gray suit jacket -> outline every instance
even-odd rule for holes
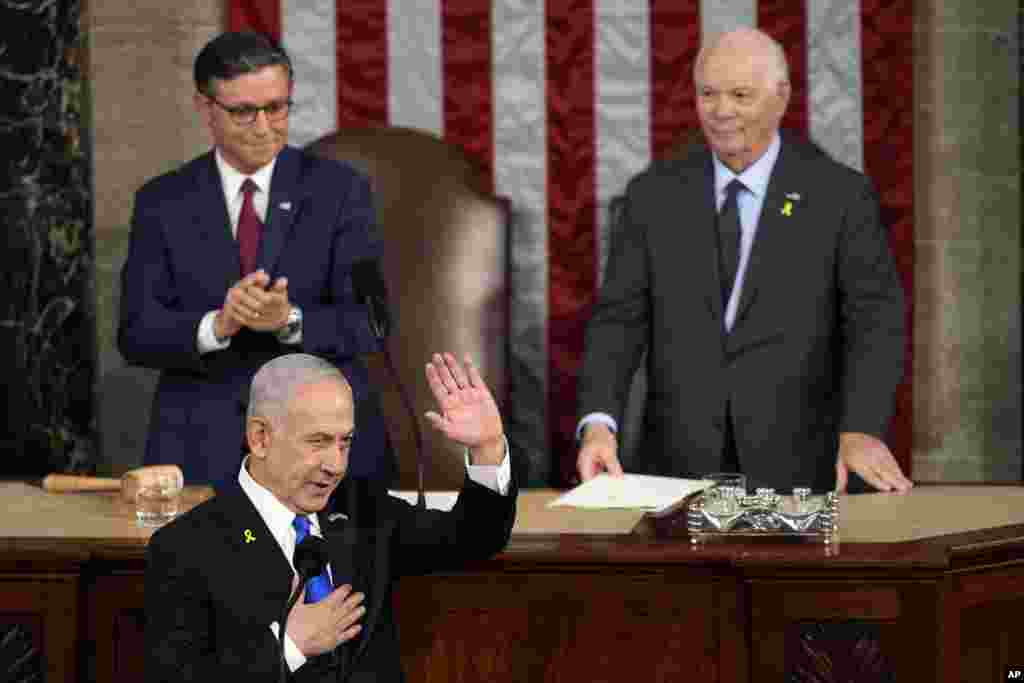
[[[724,335],[716,243],[712,156],[707,147],[697,146],[682,159],[657,162],[630,182],[608,260],[605,281],[586,332],[586,350],[579,392],[579,414],[603,410],[621,419],[630,382],[645,348],[648,352],[648,384],[639,469],[665,475],[692,476],[720,469],[726,402],[730,402],[740,462],[751,486],[832,488],[839,432],[852,431],[883,436],[891,417],[895,390],[903,375],[904,339],[904,299],[874,190],[866,177],[832,160],[816,147],[784,134],[780,154],[770,179],[734,325],[730,334]]]

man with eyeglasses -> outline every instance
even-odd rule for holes
[[[136,194],[128,256],[122,271],[118,348],[127,361],[161,371],[152,409],[144,463],[181,465],[187,482],[222,484],[236,475],[242,456],[245,393],[258,367],[284,353],[304,352],[324,357],[343,371],[353,390],[361,426],[351,452],[350,470],[354,476],[389,479],[395,471],[385,426],[359,354],[380,350],[365,308],[354,299],[350,270],[353,262],[380,256],[369,180],[345,164],[312,156],[287,144],[294,71],[287,53],[264,36],[249,32],[229,32],[216,37],[201,50],[194,64],[195,108],[212,136],[213,150],[145,184]]]

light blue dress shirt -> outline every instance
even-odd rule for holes
[[[756,234],[759,219],[771,174],[778,157],[781,143],[777,132],[765,153],[741,173],[737,174],[727,167],[717,156],[713,155],[716,209],[720,212],[726,198],[726,188],[733,179],[738,179],[745,187],[736,194],[741,228],[740,257],[735,281],[726,308],[724,318],[725,330],[730,331],[734,323],[751,251]]]

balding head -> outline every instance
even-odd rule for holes
[[[300,387],[322,381],[335,381],[344,386],[351,392],[347,381],[337,367],[322,358],[308,354],[287,354],[276,358],[263,365],[254,376],[251,387],[247,415],[247,420],[257,416],[277,422],[285,416],[290,402]]]
[[[789,68],[784,50],[780,43],[763,31],[752,28],[740,28],[715,35],[701,46],[694,65],[694,81],[699,82],[698,76],[703,60],[711,55],[720,53],[731,55],[735,58],[745,58],[753,60],[760,65],[760,69],[772,83],[789,83]]]
[[[355,429],[352,389],[337,368],[322,359],[306,354],[292,354],[279,357],[267,363],[256,373],[252,385],[246,432],[249,454],[246,465],[252,478],[275,496],[283,505],[296,514],[308,514],[321,510],[345,475]]]
[[[718,158],[735,172],[740,173],[762,156],[776,135],[789,98],[790,91],[788,68],[782,47],[768,35],[756,29],[741,28],[716,36],[700,49],[694,68],[698,114],[705,137]]]

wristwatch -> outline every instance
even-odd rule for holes
[[[301,331],[303,318],[301,310],[299,307],[293,305],[290,309],[288,317],[284,326],[277,331],[277,336],[280,341],[286,341],[294,337],[297,333]]]

